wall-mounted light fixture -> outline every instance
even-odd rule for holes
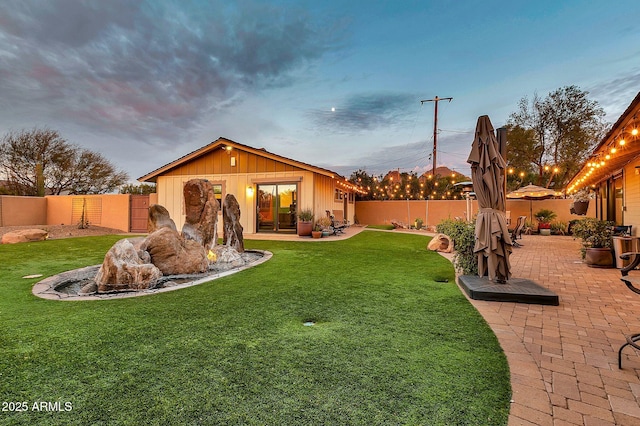
[[[246,191],[247,198],[248,197],[253,197],[254,193],[254,190],[253,186],[247,186]]]

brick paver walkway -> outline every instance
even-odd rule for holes
[[[513,277],[531,279],[557,293],[560,300],[560,306],[547,306],[500,302],[471,301],[497,335],[509,362],[513,395],[508,425],[640,425],[640,354],[632,348],[625,348],[622,371],[617,367],[617,350],[625,341],[624,334],[640,331],[640,296],[630,291],[620,280],[620,270],[589,268],[581,262],[578,241],[571,237],[524,235],[522,248],[515,248],[511,258]]]

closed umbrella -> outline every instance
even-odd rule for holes
[[[530,200],[530,220],[533,224],[532,207],[532,200],[541,200],[551,198],[557,195],[554,190],[530,184],[525,186],[508,193],[506,197],[510,199],[519,199]]]
[[[473,186],[478,202],[479,211],[476,219],[475,242],[474,250],[478,260],[478,271],[480,276],[488,276],[491,281],[503,283],[511,277],[509,258],[512,248],[512,243],[506,220],[506,203],[504,187],[504,171],[506,167],[506,163],[500,152],[497,140],[489,117],[485,115],[478,118],[472,149],[467,161],[471,166]]]

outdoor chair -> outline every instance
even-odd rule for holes
[[[640,294],[640,288],[637,286],[640,285],[640,271],[636,271],[636,275],[630,276],[629,273],[637,269],[640,264],[640,252],[621,253],[620,258],[626,260],[631,260],[631,262],[625,267],[620,270],[622,275],[621,280],[626,284],[629,289],[635,293]],[[620,348],[618,352],[618,361],[619,369],[622,369],[622,352],[625,347],[630,346],[636,349],[640,350],[640,333],[633,333],[635,334],[625,335],[626,341]]]
[[[517,242],[518,235],[522,239],[522,234],[525,226],[526,216],[519,216],[517,220],[516,225],[511,232],[511,236],[512,242],[513,247],[519,247],[523,246],[523,245]]]
[[[612,232],[613,236],[631,236],[632,226],[630,225],[626,226],[613,226]]]
[[[333,235],[336,235],[340,233],[344,233],[344,229],[348,227],[348,223],[344,221],[341,223],[335,219],[335,217],[329,210],[325,210],[327,215],[331,220],[331,227],[333,231]]]

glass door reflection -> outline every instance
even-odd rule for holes
[[[258,232],[288,232],[295,233],[297,224],[297,184],[259,184],[257,187],[257,228]]]

